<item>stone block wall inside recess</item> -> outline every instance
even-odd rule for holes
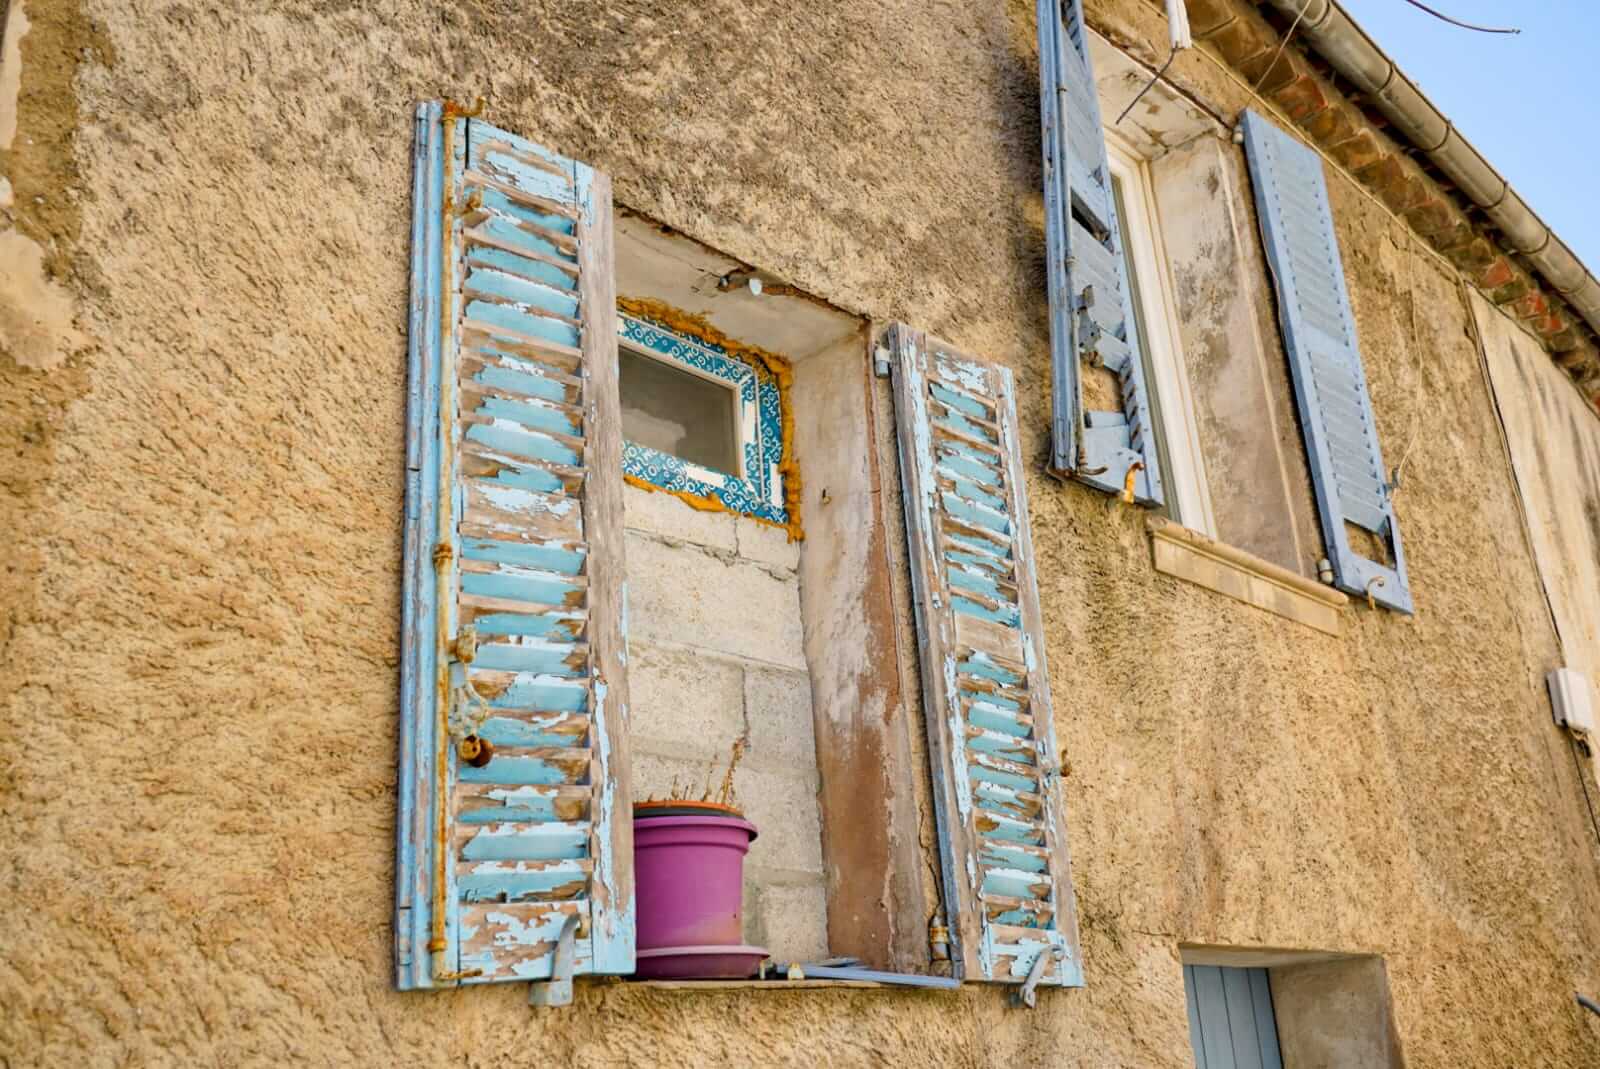
[[[790,543],[784,531],[729,512],[700,512],[672,495],[628,486],[625,500],[633,785],[636,799],[717,795],[736,739],[747,739],[734,779],[735,801],[760,830],[745,863],[745,939],[786,960],[815,960],[827,953],[826,907],[810,682],[802,642],[798,543]]]

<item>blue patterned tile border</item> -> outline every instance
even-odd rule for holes
[[[738,391],[742,473],[721,473],[631,441],[624,441],[623,462],[624,472],[667,491],[717,499],[731,511],[783,526],[789,522],[779,467],[784,457],[781,398],[777,381],[765,367],[757,366],[718,345],[678,333],[648,320],[619,312],[619,339],[656,357],[679,364],[730,383]]]

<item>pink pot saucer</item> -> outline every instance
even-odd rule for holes
[[[636,979],[746,979],[755,975],[761,962],[770,956],[768,949],[747,945],[707,945],[699,946],[664,947],[637,951]]]

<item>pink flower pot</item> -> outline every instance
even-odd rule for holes
[[[742,944],[743,860],[757,831],[754,825],[731,813],[687,806],[662,810],[638,809],[634,823],[635,872],[638,906],[638,976],[644,978],[741,978],[751,976],[767,951]]]

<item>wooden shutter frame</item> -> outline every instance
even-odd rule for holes
[[[1053,404],[1051,472],[1155,508],[1165,503],[1165,495],[1154,420],[1129,282],[1126,274],[1114,196],[1080,0],[1037,0],[1037,29],[1040,60],[1042,149]],[[1120,375],[1120,413],[1085,409],[1081,365],[1087,355],[1099,360],[1102,338],[1110,350],[1126,348]],[[1116,293],[1093,293],[1094,312],[1082,297],[1088,289],[1074,271],[1075,257],[1110,265],[1109,279]],[[1102,244],[1092,240],[1075,252],[1072,234],[1074,208],[1107,231]],[[1075,199],[1073,175],[1081,172],[1086,187],[1099,175],[1100,190],[1083,189]],[[1103,312],[1109,301],[1120,310],[1120,326]],[[1074,125],[1090,144],[1077,145],[1072,135]],[[1081,73],[1082,82],[1074,93],[1070,72]],[[1103,200],[1098,216],[1090,204]]]
[[[1414,611],[1405,556],[1381,450],[1321,160],[1314,151],[1254,111],[1245,110],[1241,122],[1266,260],[1273,280],[1278,315],[1327,552],[1337,588],[1407,615]],[[1329,425],[1328,407],[1320,391],[1317,368],[1339,358],[1343,349],[1349,361],[1332,372],[1350,377],[1355,396],[1343,401],[1347,425],[1337,436]],[[1326,248],[1325,279],[1301,279],[1290,231],[1297,224],[1313,224]],[[1353,518],[1342,498],[1349,481],[1339,478],[1353,460],[1365,459],[1371,468],[1372,486],[1350,490],[1379,498],[1364,505],[1379,517],[1376,525]],[[1277,157],[1283,155],[1307,167],[1309,177],[1295,188],[1311,202],[1296,206],[1297,223],[1291,224],[1285,214]],[[1318,297],[1328,313],[1337,317],[1346,336],[1343,343],[1309,324],[1302,306],[1301,289],[1320,280],[1326,291]],[[1348,521],[1384,540],[1394,564],[1387,565],[1356,554],[1345,527]],[[1335,457],[1334,439],[1339,438],[1342,460]],[[1351,445],[1352,429],[1363,441]],[[1353,456],[1365,445],[1365,458]]]
[[[459,109],[433,102],[418,105],[415,122],[406,475],[396,890],[396,985],[402,989],[435,988],[465,982],[548,978],[560,931],[572,913],[557,902],[539,924],[501,935],[541,957],[519,961],[508,976],[458,968],[463,949],[454,845],[457,762],[439,705],[453,700],[468,669],[454,656],[444,672],[438,660],[451,643],[440,640],[441,590],[447,592],[443,620],[451,642],[460,635],[458,616],[466,478],[459,466],[460,390],[456,375],[466,303],[462,215],[472,203],[465,190],[465,154],[476,132]],[[627,689],[623,624],[624,578],[620,420],[616,400],[616,320],[609,178],[484,124],[487,138],[508,138],[566,175],[575,191],[580,350],[578,373],[582,424],[582,533],[590,759],[587,855],[592,865],[583,908],[589,921],[579,965],[582,972],[627,973],[634,968],[634,901],[626,723]],[[441,509],[441,466],[451,468],[449,542],[442,546],[434,528]],[[444,258],[451,251],[452,278],[446,294]],[[487,955],[509,946],[498,937]],[[453,374],[447,390],[443,369],[448,362]]]
[[[1083,977],[1063,808],[1041,611],[1039,606],[1011,370],[973,358],[902,324],[893,324],[888,331],[915,621],[919,640],[924,715],[929,740],[935,814],[940,843],[942,886],[951,938],[951,960],[956,978],[1021,983],[1038,952],[1049,946],[1061,946],[1065,956],[1045,972],[1044,984],[1082,987]],[[1026,669],[1036,767],[1041,773],[1041,816],[1052,886],[1050,927],[1030,929],[1041,933],[1030,954],[997,953],[1001,928],[990,922],[978,898],[981,867],[999,867],[982,857],[977,812],[966,770],[967,720],[961,711],[956,648],[973,648],[960,640],[950,600],[962,592],[951,590],[934,525],[936,490],[926,372],[937,353],[992,374],[998,386],[996,407],[1016,566],[1020,662]]]

